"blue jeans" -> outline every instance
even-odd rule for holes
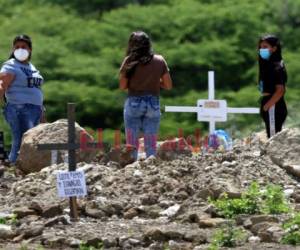
[[[160,109],[160,104],[158,96],[148,95],[143,96],[130,96],[126,99],[124,107],[124,115],[126,138],[126,143],[135,146],[136,150],[134,152],[134,158],[137,159],[138,150],[139,142],[139,133],[141,130],[144,134],[144,145],[147,157],[151,156],[156,154],[156,149],[157,135],[159,127],[161,114]]]
[[[40,119],[42,111],[42,106],[35,105],[31,104],[12,104],[8,103],[4,108],[4,116],[11,129],[12,133],[12,145],[11,150],[9,156],[9,162],[15,163],[17,159],[21,144],[23,134],[28,130],[34,127],[39,124]]]

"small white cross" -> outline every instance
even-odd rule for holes
[[[189,106],[166,106],[165,109],[166,112],[190,112],[197,113],[197,121],[204,121],[209,122],[209,133],[212,134],[215,130],[215,122],[223,122],[227,121],[227,113],[252,114],[259,114],[259,108],[231,108],[227,107],[227,103],[226,100],[215,100],[215,92],[214,83],[215,85],[214,76],[214,71],[208,71],[208,77],[209,81],[208,82],[208,100],[202,99],[197,100],[197,107]]]

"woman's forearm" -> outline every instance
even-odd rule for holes
[[[123,74],[120,74],[119,83],[119,88],[123,90],[129,89],[128,88],[128,81],[127,77]]]
[[[169,73],[167,71],[167,73],[163,75],[160,81],[161,81],[160,86],[160,87],[168,90],[172,89],[173,84],[172,81],[172,80]]]
[[[284,94],[284,91],[282,90],[276,90],[276,91],[271,98],[266,104],[268,107],[269,108],[273,106],[275,104],[281,99]]]
[[[4,95],[6,90],[8,89],[15,77],[13,74],[5,73],[0,73],[0,94],[1,100]]]

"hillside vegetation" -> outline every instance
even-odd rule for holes
[[[216,98],[227,100],[230,107],[258,107],[259,93],[256,88],[257,78],[257,42],[260,35],[267,33],[276,33],[283,41],[283,53],[289,76],[287,93],[286,97],[289,109],[288,126],[300,125],[299,105],[300,61],[300,50],[298,45],[300,37],[300,0],[273,1],[247,0],[138,0],[75,0],[71,1],[55,0],[0,0],[1,11],[0,16],[0,59],[3,63],[10,53],[12,40],[17,34],[26,33],[33,38],[33,54],[32,61],[42,73],[47,81],[43,87],[48,120],[52,121],[66,116],[66,102],[77,102],[77,119],[80,124],[88,128],[104,128],[104,140],[112,140],[115,128],[124,131],[122,106],[127,93],[118,90],[118,70],[125,54],[128,38],[131,32],[137,30],[144,30],[151,36],[155,52],[164,55],[168,63],[174,83],[174,89],[168,92],[162,90],[162,111],[165,105],[196,105],[197,99],[207,97],[207,70],[216,71]],[[160,138],[176,136],[178,127],[184,128],[185,134],[191,134],[197,128],[207,131],[207,124],[197,122],[195,114],[175,114],[163,112],[160,134]],[[226,129],[235,136],[245,136],[252,132],[263,128],[259,115],[229,115],[229,122],[219,123],[216,127]],[[8,128],[1,115],[0,126],[7,132]]]

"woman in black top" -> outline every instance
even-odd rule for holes
[[[258,45],[259,51],[259,88],[262,95],[260,113],[265,123],[267,134],[269,138],[281,130],[287,115],[287,109],[286,104],[284,98],[286,82],[287,82],[287,75],[284,63],[283,62],[281,52],[281,45],[279,40],[276,36],[272,35],[268,35],[260,38]]]

